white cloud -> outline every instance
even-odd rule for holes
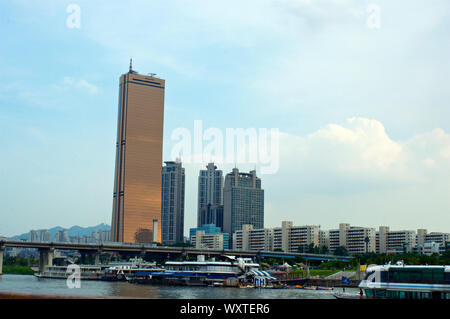
[[[431,132],[418,135],[406,141],[395,141],[390,138],[381,122],[371,119],[357,117],[348,119],[344,125],[336,124],[329,124],[313,133],[305,136],[296,136],[286,133],[282,134],[281,147],[281,166],[285,167],[291,160],[298,164],[292,169],[308,176],[316,182],[322,180],[327,184],[330,176],[337,177],[344,182],[349,179],[363,181],[370,183],[374,181],[387,183],[407,183],[427,180],[428,168],[432,167],[448,173],[450,168],[450,160],[448,156],[450,148],[450,136],[441,129],[436,129]]]
[[[351,118],[347,120],[348,128],[335,124],[331,124],[308,137],[312,144],[317,143],[326,143],[327,146],[336,145],[346,153],[341,155],[342,163],[347,170],[351,171],[356,168],[379,169],[385,169],[396,162],[402,150],[402,146],[391,140],[386,133],[383,125],[379,121],[362,118]],[[346,162],[342,162],[345,158]]]
[[[64,90],[73,89],[78,89],[86,91],[90,94],[96,94],[100,91],[96,85],[92,84],[87,81],[83,79],[77,79],[69,77],[64,77],[62,84],[62,86],[58,86]]]

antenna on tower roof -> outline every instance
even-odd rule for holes
[[[129,71],[131,74],[133,72],[132,67],[132,58],[130,58],[130,62]]]

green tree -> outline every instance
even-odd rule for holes
[[[348,256],[349,254],[347,248],[343,246],[340,246],[335,249],[334,254],[336,256]]]

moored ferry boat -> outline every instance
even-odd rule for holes
[[[74,273],[73,269],[70,269],[69,266],[47,266],[44,272],[35,273],[34,275],[39,278],[60,279],[66,279]],[[80,275],[80,280],[101,280],[104,273],[104,269],[109,266],[105,265],[79,265]]]
[[[90,265],[77,265],[79,268],[81,280],[92,280],[115,281],[125,281],[130,278],[138,271],[145,270],[160,271],[164,270],[157,267],[155,263],[146,262],[140,258],[133,258],[126,262],[117,262],[108,264]],[[62,279],[66,279],[74,273],[74,269],[70,268],[70,264],[65,266],[47,266],[43,272],[35,273],[34,275],[39,278]]]
[[[276,278],[265,272],[259,270],[259,264],[254,262],[249,258],[236,258],[232,256],[224,256],[229,260],[225,261],[205,260],[204,256],[199,255],[196,261],[172,261],[166,262],[164,271],[160,271],[156,272],[151,270],[138,271],[135,276],[131,281],[136,283],[151,284],[183,285],[194,286],[238,286],[243,281],[247,280],[248,275],[258,271],[260,277],[265,276],[267,284],[272,280],[276,280]]]
[[[366,271],[366,275],[358,287],[365,291],[365,298],[388,299],[450,299],[450,266],[409,265],[404,265],[401,261],[395,265],[379,265],[369,266]]]
[[[137,272],[144,271],[150,271],[159,272],[164,270],[164,269],[157,267],[156,263],[152,262],[147,262],[140,258],[132,258],[129,262],[123,263],[125,262],[120,263],[112,264],[104,270],[101,280],[106,281],[124,281],[129,280],[134,277]]]

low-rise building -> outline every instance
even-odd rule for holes
[[[205,249],[203,248],[212,249],[216,249],[218,250],[229,249],[225,247],[227,242],[229,241],[228,234],[221,233],[213,234],[207,234],[202,230],[197,230],[195,234],[191,237],[191,242],[196,249]]]
[[[201,248],[230,249],[230,241],[229,234],[222,232],[221,228],[213,224],[209,224],[199,227],[190,229],[190,235],[189,239],[192,244],[197,247]]]
[[[440,252],[441,245],[438,243],[431,241],[425,241],[423,245],[419,245],[417,248],[418,253],[421,254],[425,255],[430,256],[434,254],[439,254]]]
[[[273,250],[273,229],[254,229],[254,226],[250,224],[243,224],[241,230],[236,231],[233,235],[233,243],[232,248],[238,250],[262,250],[269,251]]]
[[[436,232],[426,233],[425,240],[427,242],[433,242],[439,244],[440,249],[439,252],[441,254],[445,252],[447,246],[450,241],[450,234],[448,233]]]

